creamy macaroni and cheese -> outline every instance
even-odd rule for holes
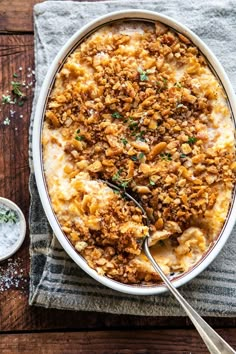
[[[66,236],[91,267],[100,274],[128,284],[141,283],[148,284],[158,282],[159,278],[142,251],[142,242],[148,231],[139,208],[108,187],[101,180],[110,181],[133,194],[142,204],[150,221],[150,245],[152,253],[166,274],[183,272],[191,268],[201,257],[220,233],[228,212],[232,194],[236,165],[234,161],[234,128],[223,88],[211,71],[199,50],[184,36],[159,23],[124,21],[102,27],[86,39],[67,59],[57,76],[47,106],[42,138],[45,175],[53,209]]]

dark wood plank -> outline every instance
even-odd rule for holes
[[[0,33],[18,32],[27,33],[33,33],[33,6],[38,3],[42,2],[44,0],[0,0]],[[73,0],[76,1],[84,1],[82,0]],[[90,1],[96,1],[94,0],[87,0]],[[103,1],[99,0],[97,1]]]
[[[104,353],[115,354],[121,353],[128,354],[154,354],[185,353],[204,354],[208,352],[204,344],[197,333],[193,330],[186,331],[182,330],[173,330],[171,334],[168,330],[151,330],[147,331],[112,331],[108,332],[100,331],[95,332],[65,333],[36,333],[22,334],[0,335],[0,352],[3,354],[28,353],[34,352],[39,353],[45,353],[49,354],[54,353],[73,354],[71,353],[96,354]],[[217,331],[233,346],[236,347],[236,343],[235,330],[229,330],[221,329]]]
[[[0,32],[4,33],[13,32],[33,32],[33,16],[32,12],[33,6],[37,3],[41,2],[43,0],[0,0]]]

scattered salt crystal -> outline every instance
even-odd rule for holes
[[[22,71],[22,67],[19,67],[19,71]]]
[[[23,118],[23,115],[18,116],[21,118]]]
[[[3,122],[4,125],[10,125],[10,120],[7,116]]]
[[[0,266],[0,293],[3,292],[7,291],[12,288],[17,288],[21,291],[25,290],[26,288],[27,279],[23,279],[23,274],[19,274],[19,270],[22,266],[22,262],[20,258],[19,257],[15,259],[9,258],[4,264]],[[23,273],[23,271],[21,268],[20,272]]]

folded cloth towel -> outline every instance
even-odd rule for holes
[[[32,164],[31,143],[31,136],[35,105],[42,82],[49,65],[62,45],[82,26],[91,20],[101,15],[117,10],[132,8],[137,8],[151,10],[170,16],[186,25],[202,38],[216,54],[225,68],[235,88],[236,88],[236,42],[235,38],[236,26],[236,9],[232,1],[210,0],[192,0],[187,2],[180,0],[170,1],[160,0],[156,2],[145,1],[125,2],[101,2],[97,3],[61,1],[50,1],[39,4],[34,7],[35,38],[35,59],[36,85],[30,131],[30,160],[31,172],[30,181],[31,203],[30,222],[31,244],[30,248],[31,258],[30,291],[29,304],[62,309],[96,311],[124,314],[129,314],[155,316],[175,316],[184,315],[183,311],[171,296],[167,294],[156,296],[131,296],[113,291],[96,282],[81,270],[66,254],[51,231],[48,222],[41,205],[36,186]],[[220,255],[202,274],[188,284],[182,287],[181,291],[201,315],[216,316],[236,316],[236,279],[235,275],[236,265],[236,229],[235,229]]]

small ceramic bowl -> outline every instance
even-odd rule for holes
[[[0,198],[0,203],[11,210],[15,211],[17,214],[19,218],[19,227],[20,229],[19,236],[14,244],[11,245],[11,247],[7,248],[5,253],[1,255],[0,256],[0,261],[2,261],[12,256],[21,246],[25,238],[26,230],[26,223],[24,215],[21,210],[15,203],[8,199],[1,197]]]
[[[236,102],[233,89],[223,68],[211,50],[190,30],[180,23],[168,17],[155,12],[139,10],[126,10],[108,14],[89,23],[73,35],[63,47],[55,58],[48,71],[41,89],[36,109],[33,132],[33,157],[36,180],[41,200],[48,219],[54,232],[62,246],[69,255],[82,269],[99,282],[106,286],[118,291],[135,295],[148,295],[164,293],[167,289],[162,284],[150,286],[138,285],[127,285],[100,275],[94,270],[90,268],[84,259],[77,253],[64,234],[53,211],[48,193],[43,170],[41,136],[45,110],[50,91],[54,83],[56,73],[60,70],[68,55],[88,36],[101,26],[107,24],[120,20],[136,20],[153,22],[158,21],[170,27],[190,39],[197,48],[202,52],[209,64],[215,74],[221,82],[225,90],[232,113],[232,117],[236,116]],[[228,238],[233,228],[235,222],[236,208],[235,196],[234,194],[231,204],[225,223],[219,235],[208,250],[202,257],[198,263],[193,266],[190,270],[174,278],[174,283],[177,288],[186,283],[195,277],[209,265],[221,250]]]

